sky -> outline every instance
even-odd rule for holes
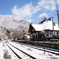
[[[58,9],[59,11],[59,0],[0,0],[0,15],[11,15],[19,17],[29,21],[30,22],[37,23],[41,21],[42,19],[46,17],[46,18],[53,17],[55,17],[53,19],[55,20],[53,21],[57,23],[58,21],[57,17],[57,13],[56,10]],[[57,1],[57,9],[56,6],[56,2],[54,1]]]

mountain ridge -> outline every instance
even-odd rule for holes
[[[19,17],[15,17],[10,15],[0,15],[0,26],[4,27],[9,30],[12,31],[16,30],[19,26],[20,27],[21,24],[23,28],[24,25],[24,27],[29,25],[29,22]]]

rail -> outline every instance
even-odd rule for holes
[[[20,51],[31,58],[33,59],[36,59],[36,58],[30,55],[27,53],[12,45],[12,44],[8,43],[9,44],[16,49]],[[20,59],[23,59],[20,56],[18,56],[18,54],[12,50],[12,48],[9,47],[8,45],[7,45],[13,52],[15,53],[16,56]],[[6,43],[7,44],[7,43]]]

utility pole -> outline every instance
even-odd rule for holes
[[[58,21],[58,30],[59,28],[59,12],[57,6],[57,0],[55,0],[56,4],[57,15]]]
[[[58,21],[58,30],[59,28],[59,11],[57,9],[57,13]]]
[[[58,35],[57,33],[58,37],[58,42],[59,40],[59,11],[57,9],[57,13],[58,21]]]
[[[52,24],[53,34],[54,36],[54,27],[53,16],[52,18]]]
[[[58,37],[58,41],[59,39],[59,11],[57,7],[57,0],[55,0],[56,4],[57,15],[58,21],[58,35],[57,33]]]

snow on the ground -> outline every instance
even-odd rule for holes
[[[59,59],[59,56],[51,53],[45,52],[45,53],[44,55],[44,51],[38,50],[27,46],[22,44],[20,44],[16,42],[12,42],[10,41],[9,43],[13,44],[13,45],[22,50],[26,52],[27,53],[28,53],[33,56],[37,58],[35,59]]]
[[[0,59],[5,59],[3,57],[4,53],[3,49],[5,49],[2,43],[0,41]]]
[[[44,51],[38,50],[27,46],[20,43],[17,43],[15,42],[10,41],[8,42],[14,45],[20,49],[26,52],[27,53],[28,53],[33,56],[37,58],[35,59],[59,59],[59,55],[56,55],[51,53],[45,52],[45,53],[44,55]],[[7,59],[18,59],[10,49],[4,44],[2,43],[4,42],[0,41],[0,59],[6,59],[6,55],[7,57]],[[5,53],[6,53],[6,54],[5,55]],[[19,54],[20,54],[20,53],[19,52]]]
[[[0,41],[0,59],[18,59],[12,51],[7,47],[3,41]]]

